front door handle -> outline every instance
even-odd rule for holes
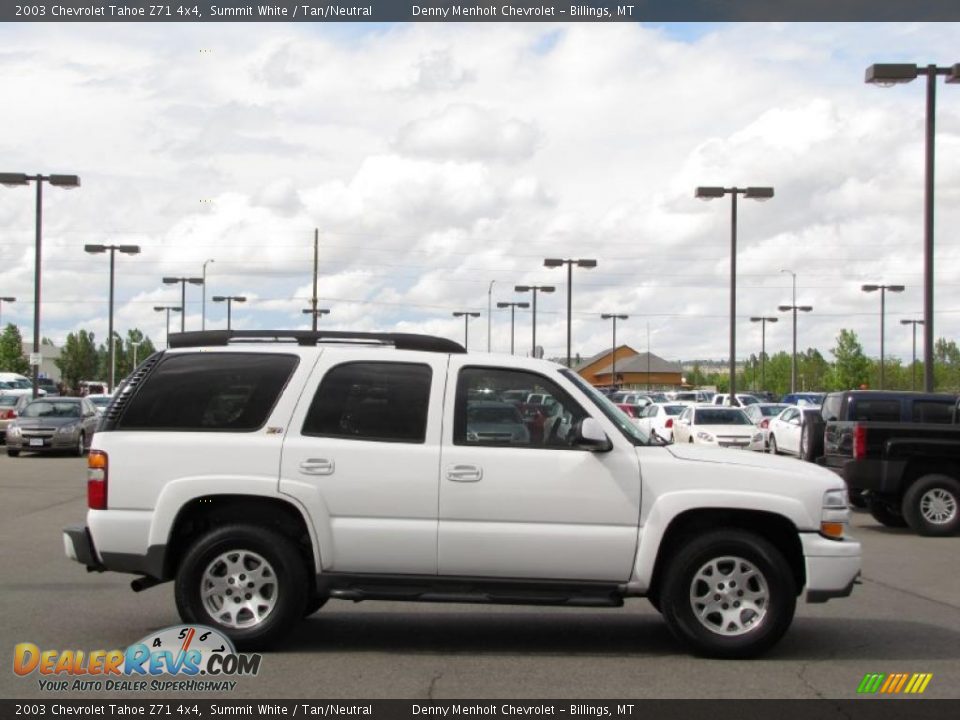
[[[476,482],[482,479],[483,473],[482,468],[474,465],[452,465],[447,467],[446,476],[448,480],[458,482]]]
[[[334,473],[335,465],[334,461],[322,458],[309,458],[300,463],[299,469],[302,474],[313,475],[331,475]]]

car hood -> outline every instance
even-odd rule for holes
[[[17,425],[22,428],[27,429],[42,427],[59,427],[78,423],[83,419],[78,417],[40,417],[36,418],[30,417],[19,417],[17,420]]]
[[[775,471],[788,474],[795,477],[799,475],[811,477],[828,478],[838,481],[839,477],[830,471],[815,464],[792,458],[772,455],[747,450],[718,448],[709,445],[683,444],[666,445],[666,449],[677,458],[683,460],[741,466]]]

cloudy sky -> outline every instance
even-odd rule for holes
[[[513,291],[514,284],[555,284],[558,292],[539,298],[538,340],[549,357],[566,354],[566,272],[542,267],[544,257],[596,258],[598,268],[574,272],[573,352],[590,355],[611,344],[606,311],[631,315],[618,325],[618,340],[645,351],[649,326],[652,351],[673,361],[727,356],[730,201],[694,200],[696,185],[772,185],[774,200],[739,202],[738,357],[759,352],[760,330],[748,317],[774,314],[792,296],[789,269],[797,273],[797,302],[816,308],[800,320],[799,345],[828,351],[841,327],[856,330],[869,354],[879,353],[879,296],[860,292],[862,282],[905,284],[906,293],[887,296],[887,352],[910,359],[910,332],[898,322],[922,314],[923,84],[881,90],[863,83],[864,69],[873,62],[959,62],[955,24],[471,24],[233,24],[8,24],[0,27],[0,95],[3,99],[0,171],[80,174],[80,190],[45,189],[42,333],[58,341],[81,327],[106,337],[108,260],[83,253],[84,243],[137,243],[144,249],[138,257],[117,256],[116,328],[140,327],[162,344],[165,318],[153,306],[179,303],[179,286],[163,286],[163,275],[195,275],[208,263],[207,328],[225,327],[225,307],[209,302],[212,294],[245,294],[250,302],[234,309],[235,328],[308,327],[314,228],[320,228],[319,305],[333,311],[320,322],[329,329],[425,331],[463,341],[463,324],[452,311],[481,311],[470,327],[470,348],[487,350],[487,299],[493,300],[492,350],[509,352],[510,316],[496,302],[529,300]],[[957,339],[960,324],[960,86],[938,83],[936,335]],[[32,336],[34,209],[32,189],[0,188],[0,294],[18,297],[1,315]],[[790,350],[790,324],[787,316],[767,333],[767,351]],[[201,328],[201,289],[188,286],[186,328]],[[517,313],[517,351],[530,352],[530,313]]]

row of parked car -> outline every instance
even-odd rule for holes
[[[31,394],[0,394],[0,439],[4,440],[8,456],[17,457],[22,452],[71,452],[79,456],[87,451],[98,426],[101,414],[112,399],[111,395],[103,394],[78,397],[45,396],[34,399]]]

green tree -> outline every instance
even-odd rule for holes
[[[817,349],[809,347],[806,352],[798,353],[798,375],[803,378],[802,388],[806,390],[819,391],[826,389],[831,369],[830,365]]]
[[[98,355],[93,333],[80,329],[77,333],[70,333],[67,337],[59,359],[55,362],[61,373],[63,380],[69,387],[76,388],[81,380],[100,379],[96,377],[98,366]]]
[[[935,390],[957,392],[960,388],[960,350],[955,341],[938,338],[934,344],[934,378]],[[922,379],[922,370],[918,370],[918,377]]]
[[[0,371],[27,374],[30,369],[28,361],[23,355],[22,342],[22,337],[17,326],[11,323],[6,326],[0,336]]]
[[[870,362],[866,356],[855,332],[842,328],[836,339],[836,346],[830,351],[836,359],[830,381],[831,389],[840,390],[856,389],[870,381]]]

